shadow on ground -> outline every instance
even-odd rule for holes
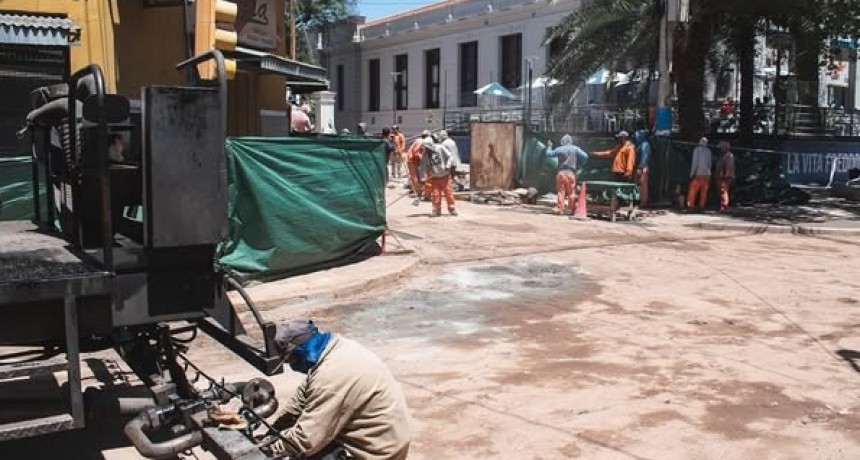
[[[839,198],[830,197],[826,191],[813,193],[813,198],[805,205],[769,204],[742,205],[731,208],[729,216],[743,220],[775,225],[785,225],[819,223],[825,223],[838,220],[843,221],[856,221],[860,224],[860,202],[854,202]]]

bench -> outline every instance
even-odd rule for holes
[[[632,220],[638,208],[639,196],[640,191],[638,185],[628,182],[589,180],[584,179],[581,183],[586,185],[586,197],[588,204],[589,212],[596,212],[602,214],[607,214],[612,222],[616,222],[618,210],[625,214],[626,220]]]

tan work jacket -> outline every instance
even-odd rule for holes
[[[335,335],[330,341],[317,364],[310,370],[306,379],[286,406],[286,413],[298,418],[295,425],[284,432],[287,453],[312,455],[317,453],[332,442],[342,445],[355,459],[362,460],[406,459],[411,438],[411,431],[407,405],[399,384],[393,377],[381,359],[357,342]]]

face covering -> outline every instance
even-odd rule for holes
[[[316,365],[325,349],[332,337],[331,332],[317,332],[293,351],[287,363],[290,367],[294,371],[306,374]]]

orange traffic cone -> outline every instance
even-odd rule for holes
[[[581,185],[575,211],[572,217],[573,219],[582,220],[587,219],[587,185],[584,181]]]

